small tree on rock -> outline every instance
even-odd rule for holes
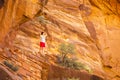
[[[61,60],[62,63],[65,63],[66,60],[65,60],[68,54],[74,54],[75,52],[75,46],[74,45],[70,43],[68,44],[63,43],[59,45],[59,49],[58,50],[61,54],[62,59]]]

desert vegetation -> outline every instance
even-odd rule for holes
[[[20,67],[16,66],[8,61],[5,61],[3,62],[4,64],[5,65],[11,69],[11,70],[15,71],[15,72],[19,70],[19,68]]]
[[[68,43],[69,44],[63,43],[61,45],[60,43],[58,50],[60,53],[61,54],[57,55],[57,63],[62,66],[74,69],[79,70],[85,70],[90,73],[92,72],[91,68],[85,64],[82,63],[77,61],[77,59],[74,59],[69,57],[71,53],[71,55],[72,55],[76,53],[74,44]]]

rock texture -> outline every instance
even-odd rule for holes
[[[30,1],[24,0],[19,1],[21,0],[1,0],[0,3],[0,27],[1,25],[0,32],[1,36],[0,37],[0,41],[4,40],[4,38],[10,30],[12,28],[13,28],[17,27],[25,21],[26,21],[26,18],[30,18],[29,19],[34,17],[41,8],[39,4],[37,4],[38,2],[38,0],[28,0]]]
[[[0,78],[0,80],[17,80],[17,78],[15,74],[14,75],[11,73],[9,73],[11,72],[6,69],[5,70],[5,66],[1,65],[0,66],[0,71],[1,75],[0,76],[3,76],[1,77]]]
[[[103,1],[99,0],[97,1],[89,0],[91,5],[92,5],[92,14],[89,16],[87,16],[88,19],[87,20],[93,23],[94,29],[95,27],[96,35],[98,40],[99,46],[101,53],[102,62],[105,70],[108,74],[109,75],[109,79],[112,80],[119,80],[120,78],[118,75],[120,75],[119,68],[120,70],[119,60],[120,62],[119,55],[120,55],[119,52],[120,48],[119,50],[120,38],[119,39],[120,33],[120,28],[119,24],[120,20],[119,18],[120,10],[119,11],[120,7],[120,4],[118,0],[114,0],[110,1],[104,0]]]
[[[101,79],[108,80],[119,80],[120,78],[120,66],[119,61],[120,61],[119,57],[120,31],[120,27],[119,25],[120,21],[119,14],[120,4],[119,0],[49,0],[48,1],[47,5],[43,7],[41,4],[48,0],[2,0],[0,2],[0,35],[1,33],[0,39],[1,45],[0,53],[1,55],[0,60],[2,61],[7,59],[14,63],[20,67],[20,70],[16,74],[24,80],[49,80],[54,80],[58,77],[58,80],[64,79],[60,77],[65,75],[62,74],[65,70],[59,67],[51,66],[50,64],[54,65],[53,64],[54,59],[53,57],[51,58],[52,55],[55,55],[60,53],[57,51],[59,44],[64,43],[73,43],[76,47],[76,54],[72,57],[77,59],[79,61],[87,65],[91,68],[93,72],[92,74],[78,72],[73,70],[74,76],[74,77],[78,77],[77,72],[86,77],[82,77],[83,80],[103,80]],[[47,37],[47,47],[45,51],[45,53],[48,55],[44,56],[40,55],[39,50],[39,35],[41,31],[43,31],[47,32],[48,36]],[[61,74],[55,75],[56,74],[50,72],[54,72],[53,68]],[[70,77],[71,74],[69,74],[64,77]],[[100,77],[98,79],[96,75]],[[72,72],[72,70],[69,71]],[[52,74],[54,75],[49,75]]]

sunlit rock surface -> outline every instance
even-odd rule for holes
[[[20,69],[16,74],[24,80],[49,80],[54,80],[57,78],[62,80],[61,76],[63,76],[64,69],[60,68],[60,66],[56,67],[54,66],[50,66],[50,64],[55,64],[53,63],[54,59],[50,56],[55,55],[60,53],[57,50],[60,43],[73,43],[76,47],[76,54],[74,54],[73,58],[75,58],[79,61],[87,65],[92,69],[92,73],[91,74],[78,72],[88,78],[87,79],[83,77],[80,79],[86,80],[90,80],[92,76],[92,80],[94,80],[94,78],[98,80],[102,80],[101,78],[97,78],[93,76],[94,75],[101,77],[106,80],[119,80],[120,78],[120,63],[119,65],[120,58],[119,60],[120,51],[119,47],[120,43],[120,24],[119,26],[120,20],[119,16],[120,10],[120,5],[119,0],[83,0],[85,1],[79,0],[48,0],[48,2],[46,6],[45,6],[43,10],[43,14],[41,14],[41,5],[40,0],[1,0],[0,3],[0,43],[2,48],[0,50],[1,56],[0,58],[1,62],[6,59],[11,61],[18,65],[19,65]],[[47,32],[48,36],[47,37],[47,49],[45,50],[46,56],[44,56],[40,55],[39,50],[39,36],[41,31],[43,31]],[[54,72],[53,68],[61,74],[56,74],[50,72]],[[73,75],[76,76],[74,75],[78,73],[74,70]],[[69,74],[64,77],[70,77],[70,74]]]
[[[20,25],[25,21],[26,17],[31,18],[33,18],[37,13],[40,9],[41,8],[40,5],[39,5],[37,0],[28,0],[30,1],[26,0],[7,0],[9,1],[5,0],[1,0],[0,3],[0,27],[1,25],[0,32],[1,36],[0,37],[0,41],[4,40],[3,39],[7,34],[10,30],[11,27],[16,27]]]

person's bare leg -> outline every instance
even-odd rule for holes
[[[47,51],[47,43],[46,46],[45,45],[44,49],[45,55]]]
[[[42,46],[42,50],[41,54],[44,56],[45,55],[44,52],[44,48]]]
[[[44,52],[44,47],[43,50],[43,55],[45,55]]]
[[[41,53],[41,48],[40,46],[39,53]]]
[[[45,43],[44,52],[45,55],[47,52],[47,43]]]
[[[43,48],[41,46],[41,54],[43,54]]]

